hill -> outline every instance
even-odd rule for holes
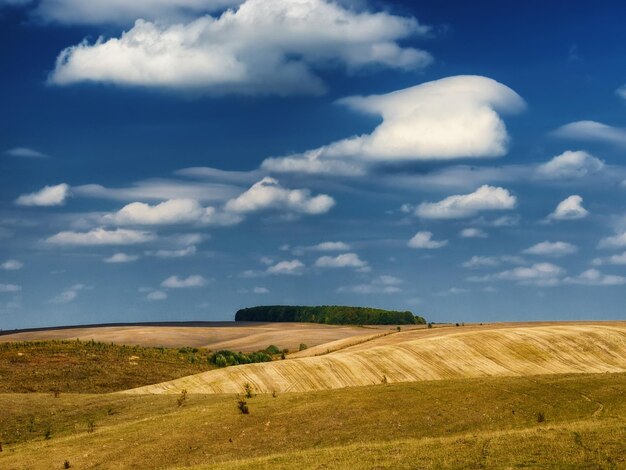
[[[71,468],[250,469],[350,469],[533,468],[623,468],[625,464],[626,406],[622,391],[626,388],[626,374],[579,374],[567,376],[495,377],[380,385],[337,390],[255,396],[247,401],[251,413],[242,416],[232,395],[189,395],[180,407],[174,395],[85,395],[63,394],[56,399],[50,394],[0,394],[0,439],[4,445],[0,458],[0,469],[62,469],[66,460]]]
[[[241,309],[236,312],[235,321],[297,322],[304,322],[328,324],[377,325],[401,325],[426,324],[425,318],[413,315],[411,311],[394,311],[364,307],[342,306],[305,306],[274,305],[270,306],[258,306]]]
[[[367,342],[319,356],[298,358],[262,364],[251,364],[211,371],[126,392],[135,394],[156,393],[178,394],[184,389],[191,393],[238,393],[244,383],[250,383],[257,391],[265,393],[332,389],[376,384],[385,381],[390,383],[492,376],[520,376],[549,374],[615,372],[626,372],[626,323],[617,322],[609,324],[566,324],[531,326],[474,327],[464,332],[463,328],[427,329],[403,331],[374,338]]]

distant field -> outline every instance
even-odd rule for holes
[[[62,394],[56,399],[50,394],[0,394],[0,439],[4,447],[0,455],[0,469],[62,469],[65,461],[73,468],[250,469],[398,469],[485,468],[618,469],[626,467],[626,373],[519,377],[496,377],[379,385],[338,390],[256,396],[248,400],[250,415],[240,414],[233,395],[190,395],[180,408],[172,395],[82,395]]]
[[[129,391],[127,393],[162,393],[177,394],[184,388],[191,393],[237,393],[244,383],[250,383],[260,392],[298,392],[370,385],[385,382],[390,383],[492,376],[523,376],[549,374],[626,372],[626,322],[587,324],[578,323],[529,326],[511,325],[414,330],[392,333],[319,356],[297,358],[261,364],[251,364],[211,371]]]
[[[377,331],[389,331],[392,326],[342,326],[300,323],[278,323],[216,322],[214,326],[119,326],[53,329],[0,335],[0,343],[18,341],[80,339],[84,341],[91,340],[107,343],[148,346],[181,347],[186,346],[216,350],[225,349],[247,352],[263,349],[272,344],[277,346],[281,349],[298,350],[300,344],[304,343],[309,347],[347,338],[369,335]]]

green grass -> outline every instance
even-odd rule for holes
[[[89,341],[45,341],[0,343],[0,393],[17,393],[50,392],[57,390],[62,393],[107,393],[161,382],[209,370],[216,367],[207,361],[211,353],[207,350],[192,348],[182,348],[178,349],[134,346],[126,346]]]
[[[0,469],[61,468],[66,459],[75,468],[250,468],[259,469],[306,468],[626,468],[626,374],[581,374],[522,378],[486,378],[383,385],[326,391],[256,396],[248,400],[250,415],[239,413],[234,395],[189,395],[182,408],[177,405],[175,396],[81,395],[62,394],[58,399],[49,394],[0,394],[0,437],[5,447],[0,456]],[[95,423],[95,431],[89,432],[89,422]],[[546,417],[542,423],[537,419],[540,412]]]

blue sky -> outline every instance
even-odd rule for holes
[[[625,6],[618,2],[525,2],[513,8],[498,2],[414,2],[295,0],[142,0],[125,4],[111,0],[0,0],[1,123],[0,128],[0,325],[2,329],[92,322],[232,319],[236,309],[257,304],[352,304],[411,310],[433,321],[513,321],[555,319],[619,319],[626,299],[626,165],[626,63],[623,56]]]

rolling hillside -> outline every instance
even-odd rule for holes
[[[378,384],[382,382],[393,383],[493,376],[523,376],[549,374],[626,372],[626,323],[615,322],[604,324],[568,324],[531,326],[475,328],[466,331],[456,328],[404,331],[379,337],[321,356],[297,358],[261,364],[252,364],[215,370],[162,383],[130,390],[123,393],[138,394],[180,393],[184,388],[190,393],[239,393],[245,383],[250,383],[257,392],[264,393],[301,392]]]

